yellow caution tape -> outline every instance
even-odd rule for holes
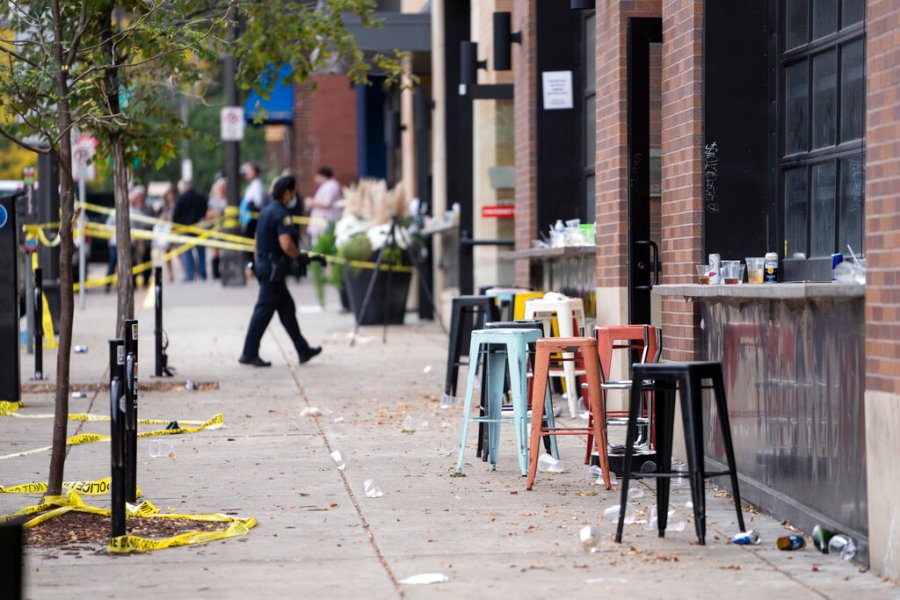
[[[211,418],[198,426],[185,427],[181,427],[173,429],[165,429],[146,432],[138,433],[137,437],[142,438],[167,435],[176,435],[190,433],[196,433],[208,429],[216,429],[224,426],[224,419],[221,413],[218,413]],[[109,435],[92,433],[83,433],[71,437],[66,440],[66,446],[74,446],[98,442],[106,442],[111,439]],[[0,455],[0,460],[30,455],[45,452],[51,450],[53,446],[47,446],[5,455]]]
[[[160,539],[154,539],[128,535],[109,538],[108,551],[118,553],[129,553],[135,551],[151,551],[187,545],[193,545],[245,535],[258,524],[254,517],[236,517],[218,513],[210,514],[163,514],[151,503],[146,500],[137,505],[126,504],[126,515],[130,517],[153,519],[177,519],[204,522],[217,522],[230,524],[224,529],[215,531],[195,531]],[[42,513],[23,524],[23,529],[31,528],[63,514],[74,511],[90,513],[105,516],[111,516],[111,510],[86,505],[75,491],[63,496],[47,496],[41,504],[26,507],[10,515],[0,516],[0,523],[17,519],[37,513]]]
[[[5,416],[15,414],[18,409],[22,407],[23,403],[20,401],[10,401],[2,400],[0,403],[0,416]]]
[[[111,477],[107,477],[102,479],[93,481],[75,481],[65,482],[61,485],[64,489],[87,495],[104,495],[109,493],[111,488]],[[38,482],[31,482],[29,483],[0,487],[0,493],[15,494],[42,494],[46,492],[48,487],[48,483]],[[142,496],[143,493],[139,487],[136,488],[137,496]]]

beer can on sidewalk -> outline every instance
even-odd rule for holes
[[[801,549],[805,547],[806,543],[804,537],[800,535],[788,535],[786,536],[782,536],[777,539],[777,546],[779,550],[790,551]]]

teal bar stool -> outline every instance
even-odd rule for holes
[[[520,293],[530,291],[522,288],[506,287],[492,287],[485,290],[485,295],[494,298],[498,309],[499,320],[504,321],[512,321],[514,314],[515,296]]]
[[[489,428],[488,454],[493,468],[495,468],[499,445],[500,422],[510,419],[502,415],[502,406],[505,374],[508,367],[510,380],[509,395],[513,410],[512,420],[514,427],[521,475],[526,477],[528,466],[528,345],[533,344],[542,337],[542,331],[537,329],[483,329],[472,332],[470,348],[470,363],[465,394],[460,446],[456,473],[462,473],[468,428],[469,423],[487,423]],[[485,357],[487,411],[486,416],[472,416],[472,402],[475,394],[476,366],[483,355]],[[549,425],[553,426],[552,406],[548,395],[545,400],[547,406],[545,411]],[[552,454],[558,455],[555,438],[551,440]]]

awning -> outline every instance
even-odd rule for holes
[[[258,123],[257,118],[262,118],[261,124],[268,125],[292,125],[294,108],[294,91],[293,84],[285,80],[291,76],[292,68],[284,63],[276,73],[274,64],[261,77],[261,84],[270,97],[266,99],[255,90],[251,91],[244,107],[245,119],[247,123]]]

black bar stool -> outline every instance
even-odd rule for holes
[[[671,462],[675,407],[675,391],[679,391],[680,402],[688,460],[688,471],[697,536],[700,544],[705,546],[705,478],[730,475],[738,524],[741,531],[745,530],[731,433],[724,387],[721,362],[666,362],[634,364],[630,401],[620,507],[624,507],[628,499],[628,487],[630,478],[657,478],[657,492],[658,536],[664,538],[668,515],[670,479],[682,475],[671,471]],[[656,412],[657,473],[633,473],[631,469],[637,424],[643,392],[654,391]],[[709,472],[705,470],[703,439],[703,411],[702,392],[705,388],[713,390],[728,466],[726,471]],[[616,537],[617,543],[622,541],[625,510],[620,508]],[[703,380],[711,380],[711,385],[703,385]]]
[[[446,399],[456,396],[459,366],[469,364],[461,360],[463,356],[468,356],[470,337],[473,330],[483,328],[485,323],[496,319],[496,310],[494,299],[488,296],[469,296],[456,296],[452,301],[451,326],[450,325],[446,377],[444,395]]]
[[[535,329],[543,331],[542,322],[537,320],[521,320],[517,321],[493,321],[485,324],[483,329],[518,329],[522,330]],[[487,461],[489,457],[488,430],[487,423],[479,422],[479,429],[476,456],[481,457],[483,461]],[[483,370],[481,391],[480,416],[483,417],[487,415],[487,370]],[[534,344],[529,344],[529,371],[533,370],[534,352]],[[509,376],[507,372],[504,385],[504,392],[508,393],[510,387]],[[545,435],[545,447],[550,451],[550,437]],[[499,348],[505,352],[505,347]]]

